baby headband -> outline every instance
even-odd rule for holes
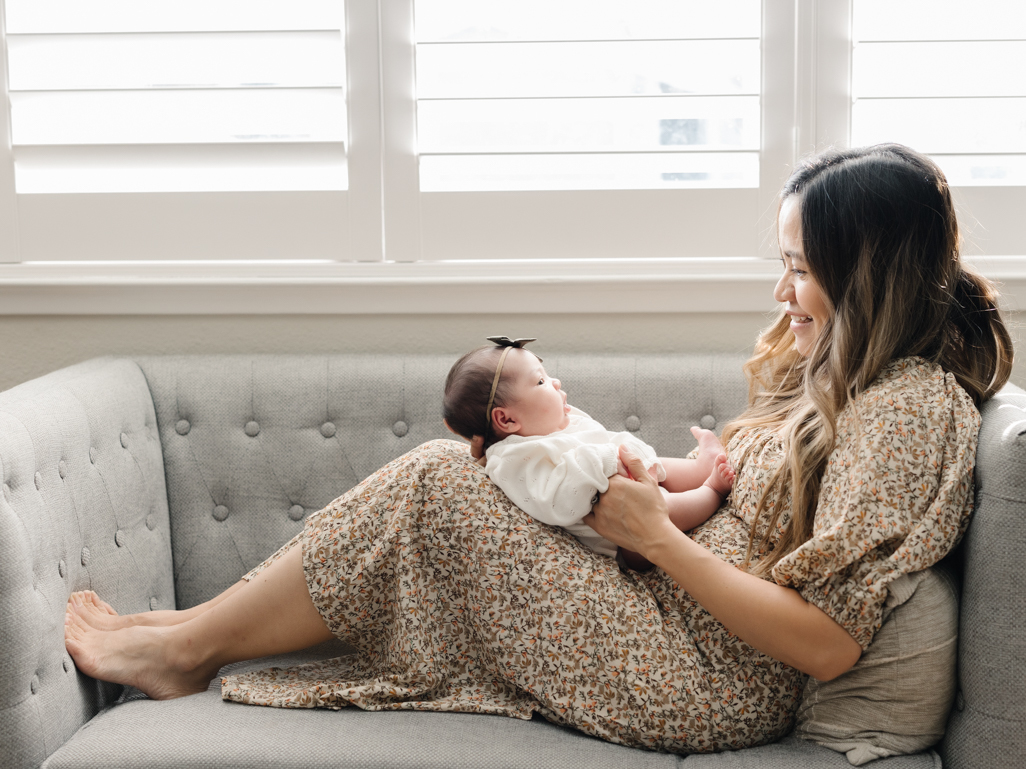
[[[536,338],[523,338],[511,339],[505,336],[493,336],[486,339],[496,344],[496,346],[504,348],[497,365],[491,388],[486,410],[486,432],[491,423],[491,416],[493,408],[493,402],[495,394],[501,375],[502,368],[505,358],[511,349],[516,348],[522,348],[527,344],[536,340]]]

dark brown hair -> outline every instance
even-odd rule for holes
[[[487,417],[488,400],[499,359],[504,348],[497,346],[483,346],[463,355],[451,368],[446,378],[443,401],[443,417],[451,429],[469,441],[476,435],[484,437],[484,449],[493,444],[499,439]],[[505,366],[493,399],[493,408],[507,406],[511,400],[515,381],[505,373]]]
[[[767,575],[772,566],[811,537],[822,476],[836,440],[835,423],[842,409],[871,384],[889,360],[918,355],[950,372],[978,406],[1010,378],[1013,344],[996,305],[997,293],[990,282],[961,263],[959,232],[953,203],[944,173],[928,158],[902,145],[887,144],[822,153],[801,163],[784,186],[780,203],[794,196],[799,207],[802,247],[809,271],[833,310],[806,357],[797,354],[785,314],[761,334],[754,356],[745,366],[751,391],[748,410],[724,429],[724,442],[744,426],[772,427],[784,438],[785,461],[768,484],[756,511],[761,519],[767,501],[791,489],[791,510],[775,507],[767,520],[752,527],[748,559],[756,547],[765,552],[784,512],[792,518],[773,551],[752,571]]]

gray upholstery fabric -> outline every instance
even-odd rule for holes
[[[179,700],[155,702],[133,693],[95,718],[46,762],[42,769],[178,769],[182,767],[218,769],[305,769],[310,766],[344,769],[728,769],[841,769],[848,766],[844,756],[816,745],[792,739],[780,744],[730,753],[684,757],[636,750],[607,743],[537,718],[529,722],[493,715],[409,712],[366,712],[351,707],[340,711],[271,709],[223,702],[217,678],[207,692]],[[336,641],[304,652],[232,665],[220,671],[224,674],[337,656],[346,650]],[[934,753],[885,759],[874,763],[874,769],[940,769]]]
[[[1022,767],[1026,761],[1026,574],[1024,567],[1026,543],[1026,393],[1010,385],[984,405],[976,468],[977,497],[975,514],[962,546],[963,573],[959,650],[959,689],[941,748],[945,766],[951,769],[973,769],[980,767],[1007,769]]]
[[[223,591],[300,530],[305,512],[318,510],[378,468],[429,439],[450,437],[441,420],[441,398],[445,377],[456,356],[418,355],[344,355],[336,356],[195,356],[138,358],[153,395],[167,473],[178,609],[192,607]],[[631,416],[641,421],[637,434],[667,456],[683,455],[695,445],[689,427],[699,422],[714,427],[742,410],[747,392],[741,369],[744,357],[724,355],[627,356],[547,355],[541,350],[548,372],[562,379],[572,403],[613,429],[624,429]]]
[[[98,359],[57,372],[0,394],[0,470],[3,486],[0,503],[0,761],[7,768],[35,767],[121,690],[77,675],[64,646],[64,612],[69,593],[90,587],[100,592],[122,612],[174,607],[165,483],[155,417],[147,386],[137,366],[128,360]]]
[[[836,752],[811,742],[806,742],[791,734],[776,743],[754,748],[717,754],[689,756],[684,760],[683,769],[852,769],[844,754]],[[941,759],[933,750],[923,753],[878,759],[867,765],[871,769],[941,769]]]
[[[238,769],[329,767],[343,769],[554,769],[624,769],[675,769],[681,761],[678,757],[617,746],[538,720],[527,722],[496,715],[410,712],[364,712],[351,707],[340,711],[271,709],[223,702],[217,678],[207,692],[174,701],[131,700],[101,713],[44,764],[44,769],[179,769],[183,767]],[[331,642],[308,652],[228,666],[222,674],[335,656],[342,652],[341,644]]]

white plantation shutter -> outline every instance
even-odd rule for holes
[[[346,252],[347,144],[345,9],[342,0],[182,0],[165,4],[124,0],[6,0],[6,31],[11,139],[23,258],[108,259],[173,258],[305,258]],[[67,222],[64,233],[52,223]]]
[[[1026,237],[1020,224],[1026,189],[1026,3],[1014,0],[853,0],[851,141],[853,145],[899,142],[931,155],[945,173],[966,208],[962,223],[970,233],[970,249],[997,254],[1026,254]]]
[[[436,0],[415,0],[417,146],[424,258],[661,257],[742,255],[759,252],[756,221],[762,144],[761,79],[761,0]],[[752,226],[721,230],[701,224],[747,218]],[[458,218],[466,216],[473,226],[457,227]]]

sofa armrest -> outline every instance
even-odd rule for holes
[[[171,550],[163,463],[152,400],[142,372],[132,361],[104,358],[69,367],[0,394],[0,755],[6,768],[36,767],[104,706],[117,697],[121,689],[78,674],[64,646],[65,603],[73,590],[94,589],[120,612],[137,612],[157,608],[174,608]]]
[[[1018,768],[1026,751],[1026,706],[1022,697],[1026,687],[1026,577],[1022,556],[1026,551],[1026,392],[1010,384],[983,406],[976,466],[976,507],[961,549],[963,576],[959,629],[958,691],[942,747],[944,766],[960,769],[985,766],[1000,769]]]

